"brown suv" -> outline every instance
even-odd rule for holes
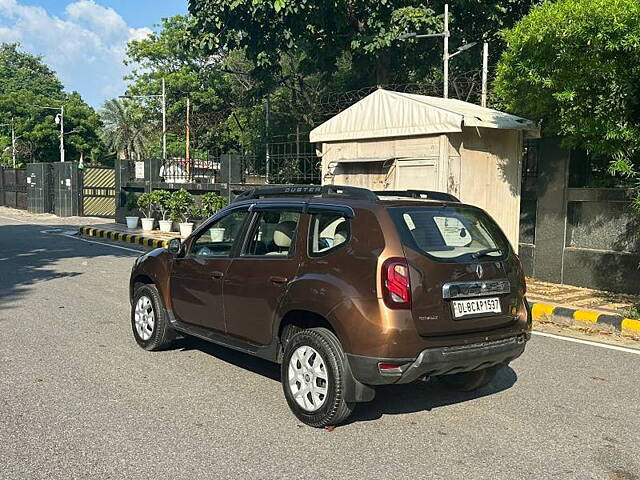
[[[321,187],[267,187],[243,193],[232,204],[202,224],[184,243],[174,238],[167,249],[156,249],[136,259],[130,282],[132,334],[140,346],[150,351],[168,347],[178,331],[280,363],[284,396],[298,419],[318,428],[343,422],[358,403],[374,399],[375,385],[405,383],[434,376],[451,388],[468,391],[489,383],[498,370],[523,353],[531,328],[522,268],[503,232],[482,209],[460,203],[454,196],[437,192],[378,192],[352,187],[325,186]]]

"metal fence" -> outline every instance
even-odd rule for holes
[[[0,205],[20,209],[26,210],[28,205],[27,198],[27,180],[26,169],[17,169],[0,167]]]
[[[267,174],[269,183],[284,184],[317,184],[321,183],[321,175],[320,158],[316,155],[314,145],[307,142],[285,142],[281,143],[273,143],[268,146],[268,155],[267,162],[268,170]]]

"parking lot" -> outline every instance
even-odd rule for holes
[[[331,431],[311,429],[296,420],[283,398],[277,365],[193,339],[183,339],[170,351],[151,353],[141,350],[132,338],[129,321],[128,278],[136,250],[86,241],[69,235],[76,226],[23,215],[15,218],[4,210],[0,218],[0,357],[0,479],[65,478],[290,478],[597,479],[630,480],[640,478],[640,458],[636,452],[640,441],[640,355],[535,335],[524,353],[488,387],[471,394],[450,393],[434,381],[380,389],[374,403],[360,405],[348,424]]]

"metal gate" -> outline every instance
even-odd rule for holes
[[[0,167],[0,205],[27,210],[27,193],[26,170]]]
[[[64,217],[75,216],[80,215],[80,195],[77,163],[73,162],[53,163],[54,183],[54,212],[57,216]]]
[[[108,217],[114,217],[116,208],[115,170],[113,168],[91,167],[84,170],[82,176],[82,203],[83,215],[87,216]]]
[[[29,163],[27,169],[28,211],[32,213],[54,213],[54,202],[53,165],[50,163]]]

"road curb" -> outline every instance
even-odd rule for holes
[[[564,306],[532,300],[530,301],[533,320],[538,321],[549,322],[563,326],[579,325],[595,327],[603,330],[607,330],[630,335],[640,337],[640,320],[626,318],[621,315],[614,314],[592,310],[576,309]]]
[[[168,240],[162,240],[139,234],[129,234],[106,229],[102,229],[93,227],[79,227],[79,232],[81,236],[100,238],[107,240],[119,241],[132,244],[140,245],[146,247],[157,248],[161,247],[166,248],[168,244]]]

